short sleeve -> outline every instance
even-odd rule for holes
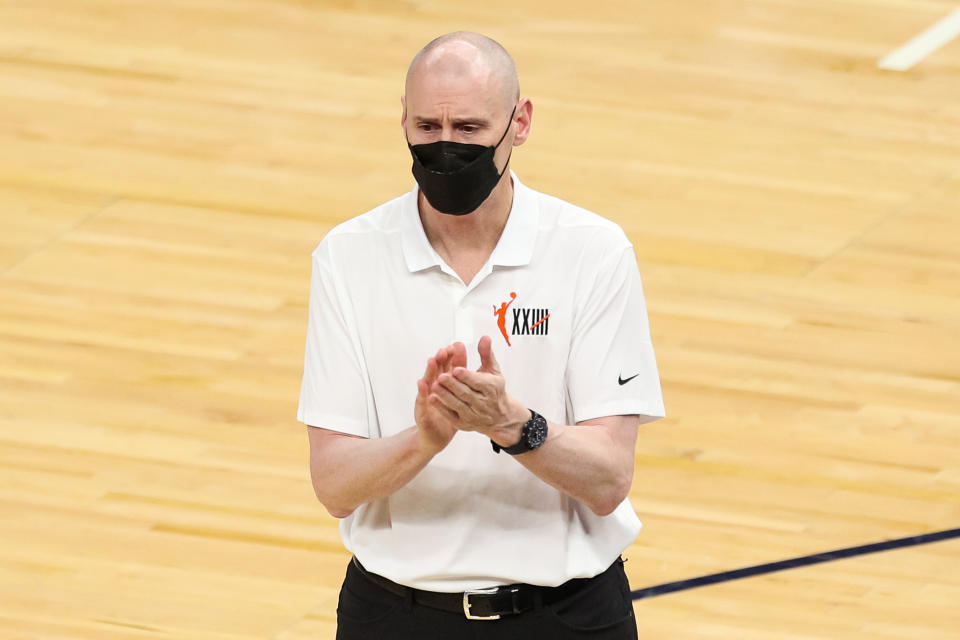
[[[323,243],[313,252],[309,300],[308,320],[303,373],[297,419],[308,425],[365,437],[371,437],[368,414],[366,374],[358,338],[349,319],[351,314],[348,302],[342,294],[342,283],[337,282],[327,247]]]
[[[575,422],[606,416],[639,414],[645,423],[665,416],[659,376],[651,339],[646,307],[640,276],[632,246],[628,244],[625,248],[611,253],[583,284],[574,325],[566,377],[568,398]]]

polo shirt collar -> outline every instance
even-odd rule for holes
[[[538,228],[539,216],[535,194],[519,181],[515,173],[511,169],[510,174],[514,186],[512,206],[507,222],[489,261],[492,266],[521,266],[529,264],[533,256]],[[409,271],[414,272],[437,266],[443,266],[443,260],[429,243],[422,225],[417,204],[420,186],[416,185],[402,202],[404,224],[401,239],[403,253]]]

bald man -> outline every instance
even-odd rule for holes
[[[436,38],[415,56],[407,72],[401,127],[412,158],[413,190],[333,229],[313,252],[308,331],[298,419],[308,426],[311,478],[317,498],[339,522],[343,543],[352,553],[337,608],[338,639],[405,638],[636,638],[636,624],[621,555],[642,526],[626,497],[632,484],[637,426],[665,415],[635,253],[620,227],[602,217],[524,186],[510,169],[511,152],[530,136],[533,107],[521,94],[513,59],[497,42],[476,33],[458,32]]]

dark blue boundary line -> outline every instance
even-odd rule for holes
[[[632,599],[638,600],[694,588],[810,565],[899,548],[920,545],[960,537],[960,528],[931,533],[831,551],[770,563],[683,580],[658,585],[631,591]]]

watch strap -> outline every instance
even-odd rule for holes
[[[501,450],[511,455],[516,455],[536,449],[542,444],[542,441],[535,444],[531,444],[530,435],[538,419],[545,422],[544,418],[539,414],[533,410],[529,409],[531,415],[529,420],[523,425],[519,442],[509,447],[502,447],[491,439],[491,444],[495,453],[499,453]]]

